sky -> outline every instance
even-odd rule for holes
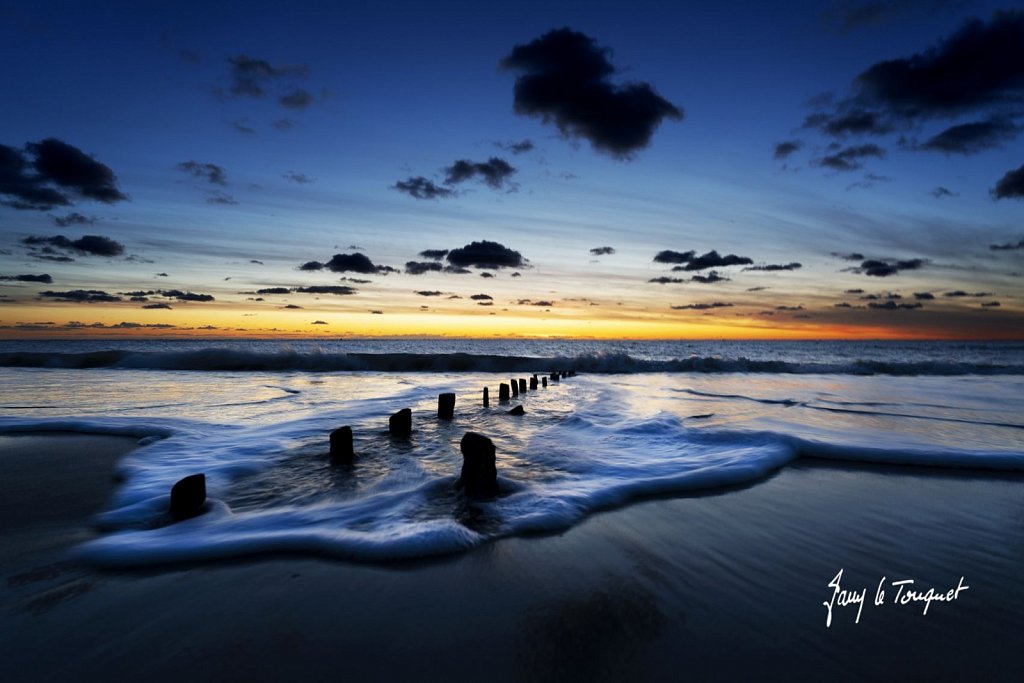
[[[640,338],[1023,338],[1024,311],[1024,10],[1011,4],[933,0],[802,2],[335,2],[329,3],[53,2],[0,2],[0,280],[0,338],[243,336],[294,338],[406,336]]]

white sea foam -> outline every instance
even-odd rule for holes
[[[73,431],[132,435],[147,442],[119,463],[120,484],[106,510],[95,520],[103,535],[81,548],[82,556],[102,566],[123,566],[209,559],[274,552],[297,552],[373,561],[454,553],[503,536],[568,528],[596,510],[619,506],[640,498],[752,484],[799,457],[1013,471],[1024,471],[1020,416],[1024,387],[1023,378],[858,376],[761,374],[674,374],[580,375],[521,396],[525,416],[507,416],[508,404],[479,405],[479,389],[511,380],[510,373],[216,372],[155,373],[138,370],[5,369],[9,383],[0,388],[0,404],[19,405],[16,416],[0,417],[0,432]],[[466,430],[491,436],[497,446],[500,496],[488,501],[469,501],[455,487],[462,460],[458,444]],[[206,473],[210,500],[206,514],[175,525],[166,518],[170,488],[177,479],[198,472]],[[358,457],[351,467],[332,466],[327,455],[327,433],[344,423],[353,426]],[[409,442],[389,438],[386,417],[403,406],[413,408],[415,431]],[[435,419],[437,393],[457,392],[456,419],[450,422]]]

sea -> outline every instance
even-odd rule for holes
[[[457,553],[507,537],[562,532],[595,513],[650,498],[751,486],[802,458],[953,470],[1024,471],[1024,342],[829,341],[647,341],[414,339],[285,341],[265,340],[105,340],[0,341],[0,434],[61,431],[132,436],[141,444],[116,466],[116,492],[94,522],[100,533],[77,550],[83,560],[116,568],[286,552],[379,563]],[[469,499],[457,485],[462,463],[460,440],[469,431],[491,438],[497,452],[498,496]],[[205,473],[209,497],[204,514],[175,524],[167,516],[171,485],[195,473]],[[328,434],[341,426],[352,427],[356,457],[350,464],[330,461]],[[499,385],[536,376],[550,381],[505,402],[498,401]],[[408,439],[391,437],[387,418],[404,407],[412,410],[413,432]],[[457,394],[454,419],[437,419],[438,394]],[[482,405],[483,388],[489,388],[490,405]],[[550,373],[576,373],[554,382]],[[508,414],[521,404],[524,415]]]

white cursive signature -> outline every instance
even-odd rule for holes
[[[934,587],[923,590],[911,587],[916,583],[913,579],[904,579],[890,582],[891,587],[897,588],[893,604],[906,605],[913,602],[924,602],[923,615],[927,615],[932,602],[951,602],[959,598],[961,591],[968,590],[970,586],[964,585],[964,577],[961,576],[956,587],[945,591],[937,591]],[[826,585],[833,590],[830,599],[822,603],[827,612],[826,627],[831,627],[834,608],[857,605],[855,623],[859,623],[866,599],[867,588],[848,590],[841,585],[844,570],[840,569],[834,578]],[[886,594],[885,590],[887,577],[883,576],[878,584],[873,603],[876,607],[886,604]]]

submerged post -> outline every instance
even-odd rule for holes
[[[353,434],[351,426],[344,426],[331,432],[330,437],[330,455],[332,460],[349,460],[354,457],[353,442]]]
[[[511,393],[513,397],[518,396],[519,392],[519,386],[517,380],[513,378],[510,381]]]
[[[205,474],[200,473],[188,476],[175,483],[171,490],[169,513],[174,519],[179,521],[196,516],[201,513],[204,504],[206,500],[206,485]]]
[[[518,405],[508,411],[508,414],[511,415],[517,416],[525,414],[525,410],[522,405]]]
[[[518,381],[519,392],[525,394],[527,391],[527,384],[525,379],[521,378]]]
[[[463,462],[460,477],[456,485],[463,488],[468,496],[483,497],[492,496],[497,493],[495,447],[491,439],[475,432],[467,432],[461,440],[460,447],[463,457]]]
[[[488,387],[485,386],[483,389],[483,396],[482,403],[484,407],[489,407],[489,398]]]
[[[456,393],[443,393],[438,395],[438,418],[451,420],[454,416],[454,410],[456,399]]]
[[[405,438],[410,436],[412,428],[411,409],[405,408],[392,415],[389,419],[389,431],[392,436]]]
[[[499,401],[505,402],[509,400],[509,385],[502,382],[499,386]]]

